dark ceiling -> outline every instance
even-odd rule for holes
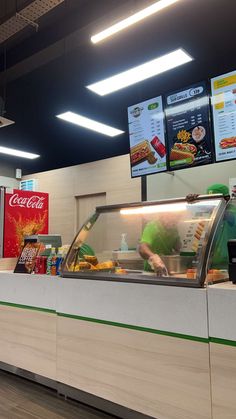
[[[83,163],[129,153],[127,117],[127,107],[146,99],[186,86],[191,83],[236,69],[235,34],[236,0],[181,0],[175,5],[98,45],[91,44],[90,35],[114,22],[118,18],[134,12],[140,6],[153,3],[153,1],[99,0],[67,0],[39,20],[39,30],[36,34],[33,28],[27,28],[0,47],[0,63],[1,67],[0,80],[2,94],[6,99],[6,116],[16,121],[15,125],[0,129],[0,145],[11,147],[40,154],[40,158],[33,161],[22,159],[8,158],[26,173],[41,171]],[[84,87],[89,84],[159,56],[181,46],[194,57],[194,61],[179,68],[101,98]],[[80,113],[125,131],[122,135],[112,138],[100,135],[57,119],[55,115],[68,110]]]

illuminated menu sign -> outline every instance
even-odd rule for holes
[[[236,158],[236,71],[234,71],[211,79],[212,97],[213,122],[214,128],[216,161],[224,161]]]
[[[129,107],[128,112],[129,133],[130,147],[131,176],[134,177],[165,171],[166,169],[166,152],[164,126],[164,116],[161,96],[157,97]]]
[[[167,128],[168,150],[170,169],[173,170],[197,166],[201,164],[212,163],[212,147],[209,120],[209,97],[207,91],[207,87],[205,82],[199,82],[181,90],[170,93],[165,96],[165,111]]]

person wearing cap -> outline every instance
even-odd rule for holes
[[[211,267],[217,269],[228,269],[228,253],[227,244],[228,240],[232,239],[236,239],[236,208],[232,203],[228,202],[222,222],[217,230],[217,234],[213,248],[213,252],[212,256]],[[223,184],[212,184],[207,189],[207,194],[222,194],[227,201],[231,200],[230,199],[229,188]]]
[[[226,200],[229,200],[230,198],[229,190],[228,186],[218,183],[216,183],[209,186],[208,187],[206,191],[207,194],[222,194]]]
[[[236,239],[236,208],[232,203],[228,202],[223,219],[217,231],[217,235],[214,242],[213,249],[211,264],[211,268],[218,269],[228,269],[228,255],[227,244],[228,240],[232,239]],[[206,191],[207,194],[222,194],[227,202],[230,200],[229,188],[225,184],[216,183],[209,186]],[[200,195],[196,194],[190,194],[186,196],[187,202],[193,202]]]
[[[139,243],[138,249],[139,253],[144,260],[144,271],[154,271],[160,276],[167,276],[168,274],[166,267],[161,257],[163,255],[170,255],[177,252],[180,247],[180,241],[178,231],[176,225],[178,221],[179,216],[174,213],[162,213],[164,214],[159,214],[158,219],[154,221],[148,222],[143,231],[141,239]]]

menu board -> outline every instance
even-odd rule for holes
[[[165,171],[166,169],[166,152],[164,128],[164,116],[161,96],[157,97],[129,107],[128,113],[130,148],[131,176],[134,177]]]
[[[214,126],[215,142],[215,147],[216,161],[223,161],[236,158],[236,71],[234,71],[211,79],[212,97],[213,122]]]
[[[203,164],[211,163],[213,155],[210,131],[209,116],[209,99],[207,91],[207,87],[205,82],[199,82],[181,90],[170,93],[165,96],[165,109],[167,129],[168,147],[168,151],[170,170],[173,170],[197,166]]]

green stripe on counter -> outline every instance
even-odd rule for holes
[[[31,306],[18,304],[7,302],[0,301],[0,305],[5,306],[7,306],[17,308],[29,310],[39,311],[49,313],[56,313],[56,310],[49,309],[45,308]]]
[[[171,332],[164,331],[160,330],[138,326],[120,323],[111,321],[103,320],[92,318],[61,313],[57,312],[57,315],[63,317],[84,321],[102,324],[118,327],[123,328],[131,329],[133,330],[145,332],[172,337],[183,339],[200,342],[206,343],[210,343],[209,342],[208,338],[205,338],[194,336]]]
[[[224,339],[214,337],[210,337],[209,341],[212,343],[214,343],[224,345],[236,347],[236,341]]]

